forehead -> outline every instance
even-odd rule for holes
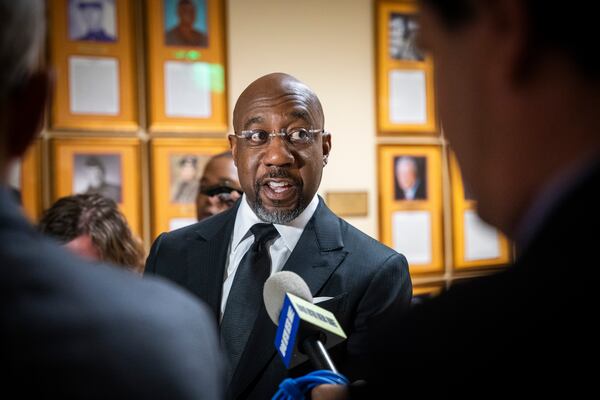
[[[322,124],[322,114],[315,95],[307,86],[300,82],[288,79],[267,78],[256,81],[245,90],[239,98],[234,111],[234,126],[237,130],[247,128],[251,125],[278,121],[290,122],[297,120],[303,120],[310,124]]]
[[[292,122],[298,120],[302,120],[310,124],[314,124],[317,120],[317,113],[314,105],[308,96],[301,94],[286,94],[277,96],[271,95],[266,95],[249,99],[243,103],[240,109],[238,124],[241,129],[247,128],[251,125],[274,122],[276,120],[280,120],[284,122]]]

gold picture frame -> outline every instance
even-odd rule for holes
[[[377,112],[378,134],[383,136],[406,135],[438,135],[434,95],[433,61],[428,53],[422,53],[415,45],[415,34],[418,29],[418,22],[415,17],[418,11],[416,1],[406,1],[381,0],[376,2],[376,47],[377,51],[376,62]]]
[[[37,223],[43,210],[42,203],[42,161],[41,157],[42,151],[42,139],[40,138],[35,141],[33,145],[29,147],[21,162],[20,187],[22,206],[25,214],[33,223]]]
[[[511,261],[511,245],[507,238],[499,231],[480,220],[476,212],[476,202],[469,190],[465,188],[458,163],[454,154],[450,152],[450,172],[452,197],[453,263],[455,270],[469,270],[482,268],[507,266]]]
[[[225,73],[226,59],[224,0],[194,0],[194,8],[178,10],[178,0],[149,0],[146,7],[148,26],[148,60],[149,130],[153,133],[223,133],[227,131],[227,98]],[[194,13],[194,22],[192,33],[186,36],[178,32],[180,22],[176,18],[178,11]]]
[[[225,139],[191,138],[180,139],[162,138],[156,138],[151,141],[152,183],[152,241],[161,233],[179,228],[197,221],[195,199],[198,188],[198,183],[207,162],[212,156],[229,150],[229,142]]]
[[[63,138],[51,140],[52,149],[53,181],[52,202],[61,197],[77,193],[99,193],[116,201],[120,210],[125,216],[132,231],[137,237],[142,237],[141,192],[141,151],[140,140],[133,138],[88,138],[84,139]]]
[[[378,145],[379,224],[381,241],[407,257],[411,275],[444,273],[443,237],[442,172],[442,146],[430,145]]]
[[[53,129],[134,132],[139,128],[135,48],[136,37],[134,32],[135,18],[134,2],[126,0],[106,0],[94,9],[80,0],[54,0],[49,3],[49,18],[51,26],[50,49],[51,64],[56,74],[56,87],[53,96],[50,124]],[[100,26],[92,25],[92,20],[100,21]],[[96,13],[93,19],[89,13]]]

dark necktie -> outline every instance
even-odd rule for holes
[[[271,261],[268,243],[280,235],[272,224],[259,223],[252,226],[250,230],[254,236],[254,242],[242,259],[237,269],[231,289],[229,294],[220,328],[222,340],[230,363],[229,380],[230,380],[236,368],[263,301],[262,293],[264,284],[271,272]]]

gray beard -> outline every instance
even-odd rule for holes
[[[301,192],[296,205],[292,210],[280,210],[276,209],[273,211],[267,210],[264,206],[257,190],[256,193],[256,198],[254,202],[248,202],[250,206],[260,220],[267,223],[278,224],[287,224],[295,219],[304,211],[308,204],[306,202]]]

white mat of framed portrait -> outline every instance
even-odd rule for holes
[[[134,131],[138,129],[136,69],[134,44],[136,40],[134,29],[133,2],[126,0],[54,0],[49,3],[51,29],[50,42],[51,63],[56,74],[56,86],[53,97],[50,123],[53,129],[116,131]]]
[[[207,163],[212,156],[229,150],[229,145],[227,139],[210,139],[188,138],[173,139],[169,138],[156,138],[151,141],[152,173],[152,202],[153,206],[152,221],[152,228],[153,240],[161,233],[177,229],[197,222],[196,213],[196,197],[199,187],[199,181]]]
[[[433,146],[379,145],[378,152],[380,215],[379,221],[381,241],[406,256],[409,263],[411,275],[438,273],[444,272],[442,214],[442,205],[441,146]]]
[[[437,134],[433,84],[433,64],[431,58],[417,47],[416,36],[418,31],[417,8],[415,1],[387,1],[377,1],[377,26],[376,30],[377,46],[377,109],[378,131],[380,135],[425,134],[432,135]]]
[[[226,48],[224,32],[224,0],[149,0],[146,4],[148,33],[149,111],[149,128],[151,132],[189,132],[219,133],[227,131],[227,114],[225,70],[225,60]]]
[[[452,194],[452,212],[454,269],[459,270],[465,270],[478,268],[507,266],[511,261],[511,245],[507,238],[497,229],[487,224],[479,218],[476,209],[476,200],[472,192],[463,181],[458,163],[455,156],[451,153],[450,162],[450,170]]]
[[[52,139],[53,202],[60,197],[82,193],[97,193],[114,200],[127,219],[133,233],[141,237],[142,228],[141,215],[140,143],[138,139],[128,138],[104,138],[72,139]]]

